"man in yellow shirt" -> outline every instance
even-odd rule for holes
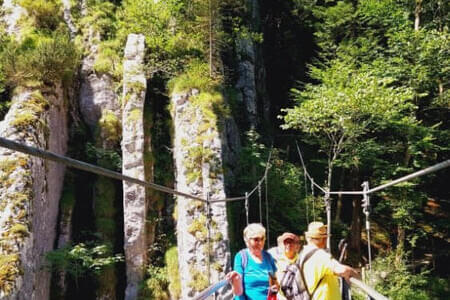
[[[312,296],[312,300],[340,300],[341,296],[339,287],[338,276],[342,276],[348,281],[350,277],[356,276],[357,272],[351,267],[341,264],[336,260],[332,258],[331,254],[325,251],[327,236],[327,226],[320,222],[311,222],[308,227],[308,231],[304,233],[307,243],[300,255],[305,256],[310,252],[315,250],[315,253],[304,263],[303,270],[304,278],[309,292]]]

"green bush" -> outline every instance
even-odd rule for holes
[[[65,271],[76,280],[79,278],[91,275],[99,274],[105,268],[123,260],[123,256],[119,254],[112,255],[110,249],[107,245],[99,245],[91,242],[89,243],[81,243],[73,246],[69,246],[56,250],[47,253],[46,258],[50,269],[54,271]]]
[[[186,72],[179,76],[173,79],[168,83],[168,87],[171,94],[176,93],[183,92],[195,88],[203,92],[210,92],[214,91],[217,87],[220,82],[216,79],[211,79],[209,72],[209,65],[205,63],[198,60],[194,60],[188,65]]]
[[[179,274],[178,263],[178,252],[177,247],[174,246],[168,250],[165,255],[165,260],[167,268],[167,273],[169,284],[168,286],[170,294],[173,299],[180,299],[181,295],[181,283]]]
[[[374,287],[377,291],[391,299],[402,300],[425,300],[430,299],[427,277],[427,272],[414,273],[408,269],[407,264],[406,255],[403,253],[391,251],[386,257],[378,257],[373,263],[373,270],[369,275],[367,281],[369,285]]]
[[[20,0],[19,5],[26,9],[28,13],[31,17],[33,21],[33,25],[40,29],[49,30],[49,31],[56,30],[62,20],[62,6],[60,0]]]
[[[32,34],[25,37],[22,42],[11,41],[5,47],[0,59],[0,64],[3,65],[3,69],[6,79],[6,83],[12,87],[21,86],[39,86],[43,84],[53,84],[60,81],[70,80],[79,62],[79,56],[67,32],[57,31],[49,35],[45,35],[37,33]]]

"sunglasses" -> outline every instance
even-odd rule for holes
[[[254,237],[249,239],[253,240],[255,242],[263,242],[264,240],[264,238],[262,237]]]
[[[287,239],[282,243],[287,244],[297,244],[297,242],[293,241],[295,240],[289,239]]]

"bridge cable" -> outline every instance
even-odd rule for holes
[[[262,219],[262,197],[261,186],[262,180],[258,182],[258,189],[259,205],[259,210],[260,224],[263,224]]]
[[[211,243],[210,239],[211,231],[211,219],[212,217],[210,204],[209,199],[210,201],[210,194],[208,191],[207,195],[206,210],[206,216],[207,236],[207,249],[206,253],[207,267],[207,271],[208,285],[212,284],[211,283],[211,269],[210,255]]]
[[[366,181],[362,184],[363,189],[366,193],[364,193],[362,201],[363,211],[364,215],[365,213],[366,223],[367,240],[368,248],[368,254],[369,270],[372,271],[372,257],[371,252],[370,231],[370,218],[369,220],[370,212],[370,198],[368,194],[367,193],[368,189],[369,191],[369,183],[370,182]]]
[[[316,221],[315,206],[315,201],[314,184],[314,180],[315,179],[311,178],[311,190],[313,203],[312,204],[313,208],[312,206],[313,212],[313,219],[314,223]]]
[[[248,192],[245,192],[245,202],[244,206],[245,205],[246,221],[247,227],[249,224],[249,207],[248,196]]]
[[[266,214],[266,218],[267,236],[267,240],[268,248],[270,248],[270,241],[269,224],[269,207],[268,190],[268,177],[266,177],[265,184],[265,190]]]

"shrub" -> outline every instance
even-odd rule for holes
[[[46,256],[49,268],[55,271],[64,271],[75,279],[86,276],[98,274],[105,268],[123,260],[123,256],[119,254],[112,255],[108,245],[99,245],[92,243],[82,243],[72,246],[65,247],[54,251],[48,252]]]
[[[20,86],[34,86],[44,84],[53,84],[59,81],[66,81],[71,79],[73,72],[79,61],[79,56],[68,34],[57,30],[50,35],[36,34],[32,34],[24,38],[22,42],[10,41],[5,47],[0,59],[6,79],[6,83],[13,87]]]
[[[60,0],[20,0],[19,5],[26,9],[28,13],[31,17],[35,26],[40,29],[45,29],[51,31],[56,30],[62,19],[62,8]]]
[[[396,252],[390,252],[386,257],[378,257],[373,264],[373,269],[368,278],[368,284],[373,287],[382,294],[389,297],[390,299],[403,300],[420,300],[431,299],[427,293],[427,281],[426,272],[415,274],[407,268],[406,261],[406,254]]]

